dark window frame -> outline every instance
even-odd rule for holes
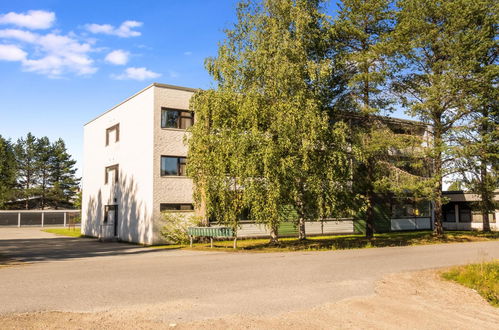
[[[187,164],[187,157],[181,156],[161,155],[160,160],[160,175],[163,177],[182,177],[186,176],[185,170],[182,171],[182,167],[184,169]],[[162,166],[163,164],[163,158],[175,158],[177,159],[176,170],[177,174],[164,174],[164,171]]]
[[[108,184],[109,180],[109,171],[114,170],[115,172],[115,183],[119,182],[118,181],[119,173],[119,164],[114,164],[116,165],[113,165],[105,167],[105,184]]]
[[[194,205],[191,203],[160,203],[160,212],[193,212],[194,210]],[[187,207],[185,206],[190,207],[187,209],[182,209],[182,207]],[[170,208],[165,208],[168,207]]]
[[[115,139],[114,143],[115,143],[119,142],[120,136],[120,127],[119,123],[118,123],[106,129],[106,146],[108,146],[110,142],[109,140],[109,136],[110,132],[115,131]]]
[[[182,129],[184,130],[190,127],[194,124],[194,112],[189,110],[170,108],[166,107],[162,107],[161,110],[161,128],[166,129]],[[175,127],[172,127],[168,126],[168,122],[165,118],[167,115],[168,111],[174,112],[178,112],[178,117],[175,124]],[[183,127],[183,123],[182,119],[190,119],[190,126],[188,127]]]

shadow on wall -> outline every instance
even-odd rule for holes
[[[86,212],[86,217],[87,221],[83,224],[83,233],[90,236],[99,237],[104,220],[105,214],[105,206],[110,205],[117,205],[118,211],[118,239],[129,242],[148,244],[152,244],[152,231],[151,214],[153,213],[148,211],[146,205],[143,201],[138,201],[137,197],[139,189],[133,177],[121,174],[119,180],[99,190],[96,197],[90,196]]]

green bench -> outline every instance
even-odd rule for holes
[[[193,242],[193,236],[204,237],[210,237],[210,244],[213,249],[213,237],[233,238],[234,244],[233,243],[234,250],[237,246],[237,237],[232,229],[228,227],[188,227],[188,233],[190,240],[190,245],[192,248]]]

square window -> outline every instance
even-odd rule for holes
[[[186,176],[186,157],[161,156],[161,176]]]
[[[162,108],[161,117],[161,127],[166,128],[187,129],[193,125],[193,121],[194,115],[192,111],[174,109]]]
[[[119,124],[117,124],[113,126],[106,129],[106,146],[108,146],[111,142],[115,143],[119,141]]]

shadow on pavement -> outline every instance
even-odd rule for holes
[[[8,258],[26,262],[32,262],[94,257],[142,254],[153,253],[161,251],[161,250],[147,248],[131,244],[115,242],[99,242],[97,239],[87,238],[55,237],[53,238],[46,238],[6,239],[0,240],[0,253]]]

